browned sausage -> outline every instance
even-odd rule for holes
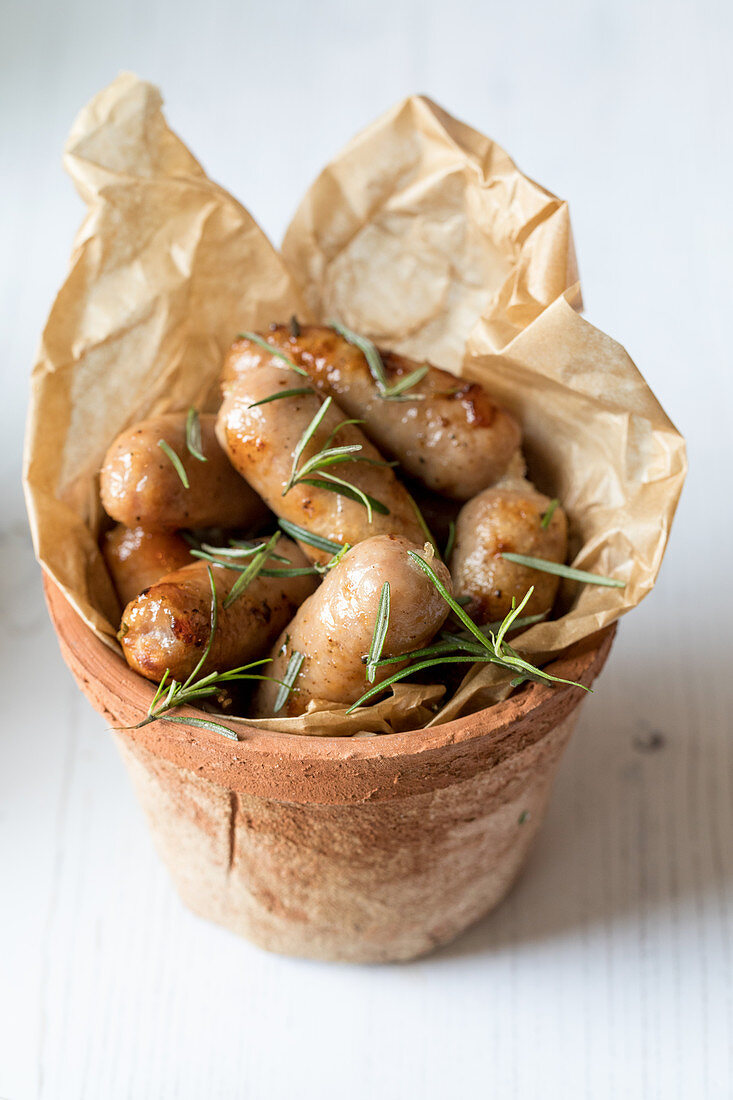
[[[350,416],[363,419],[363,430],[384,454],[398,459],[404,470],[434,491],[464,502],[502,477],[521,440],[520,428],[513,417],[497,405],[483,387],[431,366],[424,378],[406,392],[402,400],[386,400],[381,398],[363,353],[329,327],[302,326],[297,337],[284,325],[264,334],[267,341],[284,352],[305,369],[322,394],[331,395]],[[395,383],[422,365],[396,353],[381,351],[381,356],[389,383]]]
[[[210,638],[211,592],[206,563],[198,561],[164,577],[126,607],[119,636],[127,663],[146,678],[159,682],[167,669],[175,680],[182,681],[193,671]],[[265,655],[272,643],[303,601],[315,589],[316,579],[312,575],[284,578],[258,575],[227,610],[222,604],[240,574],[216,564],[213,568],[217,597],[218,623],[212,648],[200,675],[216,670],[221,672],[253,661]],[[275,551],[297,567],[308,565],[298,547],[288,539],[280,538]],[[271,560],[267,568],[287,568],[286,564]],[[269,665],[260,670],[269,674]]]
[[[565,512],[557,506],[547,527],[543,528],[541,521],[551,502],[528,482],[519,480],[512,488],[500,487],[486,490],[464,505],[457,520],[454,549],[449,563],[456,593],[460,596],[470,596],[473,602],[466,608],[479,624],[503,619],[511,609],[513,597],[518,604],[532,585],[535,591],[525,609],[525,614],[537,614],[552,609],[560,578],[506,560],[500,555],[505,551],[543,558],[559,563],[565,562],[567,551],[567,524]]]
[[[131,528],[119,524],[105,534],[102,547],[104,558],[123,607],[148,587],[165,575],[179,569],[192,561],[189,547],[183,538],[171,531],[148,531],[141,527]]]
[[[248,340],[240,338],[231,349],[223,371],[223,401],[216,429],[233,465],[252,484],[274,512],[285,519],[336,542],[354,544],[374,535],[394,533],[422,543],[425,539],[409,496],[388,465],[373,465],[382,459],[357,426],[349,424],[337,431],[331,446],[351,445],[360,447],[359,456],[370,462],[347,462],[329,467],[327,472],[338,476],[378,500],[389,512],[385,515],[374,509],[371,520],[363,503],[315,485],[298,483],[284,493],[292,470],[296,446],[324,402],[315,392],[287,397],[251,408],[252,404],[280,391],[303,388],[305,381],[278,359]],[[327,445],[328,438],[346,418],[340,409],[332,404],[302,457],[300,465]],[[304,545],[305,552],[315,560],[324,560],[329,556]]]
[[[143,526],[151,530],[214,527],[253,529],[268,514],[261,500],[233,468],[216,440],[214,415],[201,415],[201,452],[208,460],[202,463],[190,453],[186,444],[186,413],[172,413],[142,421],[120,434],[108,450],[100,473],[100,490],[103,507],[111,517],[129,527]],[[161,438],[179,456],[191,487],[186,488],[169,457],[158,445]]]
[[[427,558],[426,552],[407,540],[393,536],[381,536],[365,540],[349,551],[327,575],[321,586],[302,606],[273,648],[272,676],[282,681],[293,651],[303,653],[305,658],[295,684],[281,712],[282,716],[302,714],[313,699],[348,704],[355,702],[368,688],[363,657],[369,652],[383,584],[390,582],[391,606],[388,629],[382,652],[383,657],[399,656],[427,644],[444,622],[449,608],[430,579],[408,555],[409,549]],[[254,715],[262,717],[273,715],[279,685],[264,680],[258,687],[254,703]],[[451,584],[447,569],[440,561],[432,557],[431,566],[450,592]],[[403,665],[393,664],[377,670],[375,683],[379,683]]]

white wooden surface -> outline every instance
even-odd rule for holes
[[[631,0],[509,4],[427,0],[288,3],[65,0],[10,0],[0,15],[0,272],[2,364],[1,669],[4,717],[0,746],[0,1096],[13,1100],[368,1097],[719,1098],[733,1095],[733,800],[730,546],[733,526],[728,472],[733,398],[729,339],[733,238],[730,62],[733,26],[728,0]],[[63,137],[78,107],[125,66],[163,85],[170,119],[211,173],[242,198],[276,238],[312,175],[354,130],[408,91],[422,90],[504,143],[527,171],[570,201],[589,318],[625,344],[689,439],[692,471],[657,591],[623,626],[612,660],[565,759],[545,830],[527,872],[505,906],[453,945],[424,962],[391,968],[340,968],[269,957],[182,910],[158,861],[104,726],[74,688],[47,623],[26,530],[18,479],[27,376],[38,332],[63,271],[81,208],[58,164]]]

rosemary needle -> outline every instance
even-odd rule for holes
[[[279,391],[249,405],[247,409],[252,409],[277,400],[295,396],[309,395],[315,392],[309,387],[288,389]]]
[[[366,662],[366,674],[369,684],[374,682],[378,663],[380,660],[389,625],[390,611],[390,585],[387,581],[382,585],[371,645]]]
[[[559,501],[557,498],[553,498],[550,502],[546,510],[541,517],[540,522],[541,528],[546,529],[548,528],[555,511],[559,505]]]
[[[187,490],[190,488],[188,477],[186,471],[180,458],[177,454],[164,439],[159,439],[158,445],[172,463],[182,483]]]
[[[296,650],[292,652],[278,692],[274,703],[273,713],[276,714],[282,709],[290,693],[294,687],[295,681],[300,672],[305,656],[303,653]]]
[[[345,550],[345,545],[312,532],[287,520],[279,519],[278,523],[283,532],[293,539],[307,544],[316,549],[334,554]]]
[[[503,552],[501,556],[507,560],[539,571],[582,582],[601,586],[622,588],[626,587],[624,581],[577,569],[545,559],[508,552]]]
[[[202,452],[202,442],[200,421],[198,411],[192,406],[188,411],[186,423],[186,443],[189,453],[200,462],[204,462],[208,461],[206,457]]]
[[[379,396],[386,400],[409,400],[422,399],[424,395],[419,394],[406,398],[405,393],[421,381],[426,375],[429,369],[427,365],[418,368],[395,383],[390,385],[381,355],[375,344],[367,338],[355,332],[342,323],[331,319],[329,326],[351,344],[359,349],[365,358],[371,374],[376,384]]]
[[[238,335],[238,339],[244,338],[254,343],[271,355],[283,361],[292,370],[296,373],[304,377],[309,377],[307,372],[293,361],[288,355],[276,348],[263,338],[254,332],[244,331]]]
[[[280,536],[280,531],[273,534],[261,547],[259,551],[255,554],[235,582],[222,605],[224,609],[228,609],[249,585],[263,570]]]

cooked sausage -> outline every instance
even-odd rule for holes
[[[214,415],[201,415],[201,452],[208,461],[201,462],[189,452],[186,443],[186,412],[160,416],[139,422],[119,435],[108,450],[101,471],[100,489],[103,507],[111,517],[129,527],[142,526],[151,530],[220,526],[228,528],[254,529],[267,515],[263,503],[232,466],[216,440]],[[171,460],[159,445],[161,438],[177,454],[185,470],[190,486],[187,490]]]
[[[209,641],[211,616],[211,592],[206,563],[199,560],[164,577],[126,606],[119,635],[126,660],[131,667],[149,679],[159,682],[166,670],[179,682],[185,680],[195,667]],[[224,671],[253,661],[265,655],[276,637],[290,620],[301,603],[315,589],[316,579],[311,575],[285,578],[257,575],[228,609],[222,604],[239,576],[238,572],[214,564],[213,569],[217,598],[218,622],[213,645],[201,672]],[[275,551],[297,567],[309,564],[296,545],[286,538],[280,538]],[[267,569],[289,568],[284,564],[272,559]],[[262,672],[270,673],[266,665]]]
[[[507,561],[500,555],[505,551],[543,558],[562,564],[567,556],[567,523],[564,511],[558,505],[545,529],[541,521],[552,501],[520,478],[498,487],[486,490],[463,506],[457,520],[454,547],[449,564],[456,593],[473,601],[466,609],[479,624],[503,619],[511,609],[513,596],[518,604],[532,585],[535,589],[525,609],[526,615],[550,611],[560,582],[558,577]]]
[[[166,531],[148,531],[141,527],[131,528],[118,524],[104,535],[102,547],[103,555],[123,607],[160,578],[184,566],[192,561],[189,548],[184,539],[174,532]]]
[[[346,418],[338,406],[331,405],[301,458],[300,465],[327,445],[329,436],[338,429],[330,446],[360,445],[359,457],[369,462],[345,462],[328,467],[327,471],[361,489],[388,509],[386,516],[375,509],[370,520],[364,504],[316,485],[297,483],[284,494],[293,467],[295,447],[324,402],[315,392],[286,397],[251,408],[252,404],[283,390],[302,389],[307,383],[284,363],[243,337],[232,346],[225,363],[222,381],[224,396],[217,423],[218,436],[232,463],[279,516],[338,543],[355,544],[373,535],[398,534],[421,544],[425,539],[409,496],[389,466],[379,464],[382,458],[355,424],[338,427]],[[305,545],[303,549],[314,560],[324,561],[330,556]]]
[[[275,644],[270,674],[281,681],[294,650],[306,655],[294,687],[280,713],[285,717],[302,714],[312,699],[348,704],[355,702],[368,688],[364,658],[371,644],[383,583],[390,583],[391,608],[382,657],[398,656],[426,645],[443,624],[449,608],[429,578],[407,554],[410,549],[427,559],[427,554],[408,540],[394,536],[379,536],[365,540],[348,552],[326,577],[319,589],[307,600]],[[265,680],[259,684],[254,702],[254,715],[261,717],[272,716],[279,685]],[[446,567],[434,557],[430,564],[450,592],[452,584]],[[403,666],[396,664],[377,669],[376,684]]]
[[[304,325],[296,337],[287,326],[279,326],[265,335],[266,340],[289,355],[308,374],[321,393],[332,396],[349,416],[363,419],[363,430],[384,455],[397,458],[404,469],[431,490],[465,502],[501,477],[522,438],[516,419],[498,406],[483,387],[431,366],[426,375],[399,400],[384,400],[380,395],[363,353],[330,328]],[[397,382],[422,365],[392,352],[380,352],[389,383]]]

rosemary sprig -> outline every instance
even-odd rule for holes
[[[334,554],[345,551],[349,544],[342,544],[312,532],[287,520],[279,519],[278,523],[283,532],[291,538],[304,543],[316,549]]]
[[[350,713],[388,686],[415,673],[429,668],[458,663],[491,663],[519,674],[522,679],[528,678],[545,683],[562,683],[590,690],[580,683],[556,677],[520,657],[506,640],[506,634],[521,621],[520,615],[535,590],[531,587],[517,606],[516,601],[496,632],[490,631],[487,636],[450,594],[429,563],[414,551],[408,551],[408,555],[426,574],[471,637],[443,638],[431,646],[397,657],[381,659],[376,662],[376,668],[406,660],[407,665],[380,683],[367,690],[349,709]]]
[[[366,674],[368,682],[373,683],[375,679],[378,664],[380,660],[389,624],[390,612],[390,586],[387,580],[382,586],[370,649],[366,659]]]
[[[189,490],[190,486],[186,471],[180,458],[177,454],[164,439],[159,439],[158,445],[172,463],[185,489]]]
[[[260,548],[254,555],[246,567],[241,572],[223,603],[223,608],[228,609],[249,585],[264,569],[266,563],[280,537],[280,531],[273,534]]]
[[[244,331],[238,335],[238,339],[246,339],[256,344],[271,355],[283,361],[292,370],[296,373],[304,377],[309,377],[307,371],[295,363],[288,355],[276,348],[263,338],[254,332]]]
[[[344,420],[329,435],[323,448],[300,465],[305,450],[331,407],[332,399],[329,395],[325,400],[303,433],[294,450],[291,472],[282,492],[283,497],[298,483],[309,485],[342,495],[363,505],[367,511],[368,521],[372,522],[374,510],[386,515],[390,513],[384,504],[354,485],[326,471],[326,467],[347,462],[361,462],[373,465],[391,465],[362,455],[362,444],[356,444],[331,447],[332,442],[340,430],[350,424],[361,423],[355,420]]]
[[[269,657],[220,673],[214,671],[201,678],[197,678],[212,650],[218,623],[217,596],[212,567],[208,565],[208,572],[211,594],[210,632],[206,647],[195,667],[184,683],[170,678],[170,670],[166,669],[150,704],[147,716],[133,728],[138,729],[152,722],[159,720],[205,728],[221,734],[233,740],[238,740],[237,734],[228,727],[208,718],[172,716],[169,712],[185,705],[191,705],[217,694],[222,684],[233,681],[275,679],[250,671],[271,662]]]
[[[541,517],[540,524],[541,528],[546,529],[548,528],[554,513],[559,504],[559,500],[557,498],[553,498],[550,502],[546,510]]]
[[[293,461],[290,476],[282,493],[283,497],[295,484],[299,461],[306,447],[312,438],[329,409],[332,402],[331,398],[327,397],[320,407],[311,421],[304,431],[295,448],[293,454]]]
[[[301,651],[294,650],[291,655],[274,704],[273,713],[276,714],[282,709],[290,693],[294,689],[294,685],[303,663],[305,656]]]
[[[343,324],[331,319],[329,326],[351,344],[359,349],[364,356],[376,385],[380,397],[386,400],[412,400],[421,399],[425,396],[419,393],[408,398],[404,396],[406,392],[420,382],[426,375],[429,369],[427,365],[419,367],[395,383],[390,385],[380,353],[372,341],[350,329]]]
[[[229,546],[217,546],[197,540],[189,534],[188,541],[191,546],[191,556],[222,568],[241,573],[249,570],[252,563],[251,559],[266,550],[266,543],[232,539]],[[256,575],[279,578],[287,578],[310,575],[323,576],[333,568],[350,548],[350,544],[340,544],[323,539],[323,545],[318,548],[329,550],[333,547],[335,551],[330,560],[324,563],[315,562],[306,566],[292,566],[290,558],[273,550],[268,554],[268,561],[279,563],[284,567],[258,568]],[[299,532],[304,530],[282,520],[283,529],[290,526],[293,530],[293,537],[300,538]]]
[[[309,387],[303,387],[284,390],[277,392],[249,405],[247,409],[252,409],[271,402],[285,398],[296,396],[309,395],[315,392]]]
[[[543,572],[586,583],[609,587],[625,588],[625,582],[615,579],[577,569],[545,559],[508,552],[503,552],[501,556],[507,560]]]
[[[200,421],[198,411],[192,406],[188,411],[186,423],[186,443],[189,453],[200,462],[204,462],[209,461],[202,452],[202,442]]]
[[[345,714],[350,714],[356,709],[394,683],[398,682],[411,675],[429,668],[439,667],[447,664],[466,663],[472,664],[482,660],[474,655],[467,656],[453,655],[454,656],[434,657],[421,661],[397,672],[391,676],[367,690],[357,701],[348,708]],[[484,657],[484,662],[490,659]]]

